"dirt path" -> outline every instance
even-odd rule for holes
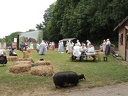
[[[74,92],[73,90],[73,92],[69,92],[65,93],[63,92],[59,93],[61,92],[57,93],[56,91],[56,93],[50,92],[42,92],[44,91],[40,92],[42,91],[36,92],[24,92],[21,94],[13,94],[15,93],[11,94],[0,94],[0,96],[128,96],[128,81],[127,83],[123,83],[109,86],[99,87],[94,88],[90,89],[82,90]]]
[[[121,83],[123,84],[112,85],[112,86],[98,87],[91,89],[86,90],[84,91],[80,91],[68,93],[58,94],[54,94],[48,95],[50,94],[45,95],[47,94],[43,95],[44,94],[38,96],[128,96],[128,83]]]

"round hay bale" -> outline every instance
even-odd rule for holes
[[[31,75],[44,76],[52,76],[54,72],[53,70],[53,66],[49,65],[49,66],[44,65],[46,66],[36,66],[31,68],[30,73]]]
[[[18,73],[27,72],[31,70],[31,65],[29,64],[20,64],[12,66],[11,66],[9,70],[9,72],[16,73]]]
[[[45,65],[50,65],[52,63],[49,61],[36,61],[35,64],[36,66]]]
[[[33,63],[34,63],[34,62],[33,58],[29,57],[30,58],[19,58],[18,61],[29,61]]]
[[[18,65],[16,64],[27,64],[31,65],[31,62],[29,61],[18,61],[14,64]]]
[[[18,57],[16,56],[7,56],[7,61],[18,61]]]

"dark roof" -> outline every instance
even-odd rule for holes
[[[121,23],[120,23],[115,27],[113,31],[114,31],[120,27],[121,25],[122,27],[122,23],[123,24],[128,20],[128,16],[124,19],[123,19]]]

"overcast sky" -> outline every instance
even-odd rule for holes
[[[4,38],[4,37],[9,35],[14,32],[19,31],[24,32],[29,30],[30,29],[37,29],[35,28],[36,24],[37,24],[41,23],[43,20],[44,11],[48,8],[50,7],[48,6],[52,4],[57,0],[0,0],[0,38]]]

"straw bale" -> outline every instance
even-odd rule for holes
[[[50,61],[46,61],[46,65],[52,65],[52,62]]]
[[[43,66],[36,66],[31,68],[30,73],[31,75],[44,76],[52,76],[54,72],[53,67],[52,65],[47,66],[45,65]]]
[[[16,73],[18,73],[27,72],[31,70],[31,65],[29,64],[20,64],[12,66],[11,66],[9,70],[9,72]]]
[[[23,58],[29,58],[29,55],[27,51],[23,51]]]
[[[18,57],[16,56],[7,56],[7,61],[18,61]]]
[[[14,64],[27,64],[31,65],[31,61],[18,61]]]
[[[34,62],[33,58],[29,57],[30,58],[19,58],[18,61],[29,61],[33,63],[34,63]]]
[[[100,52],[97,54],[106,54],[104,52]]]
[[[36,66],[45,65],[51,65],[51,62],[49,61],[36,61],[35,64]]]

